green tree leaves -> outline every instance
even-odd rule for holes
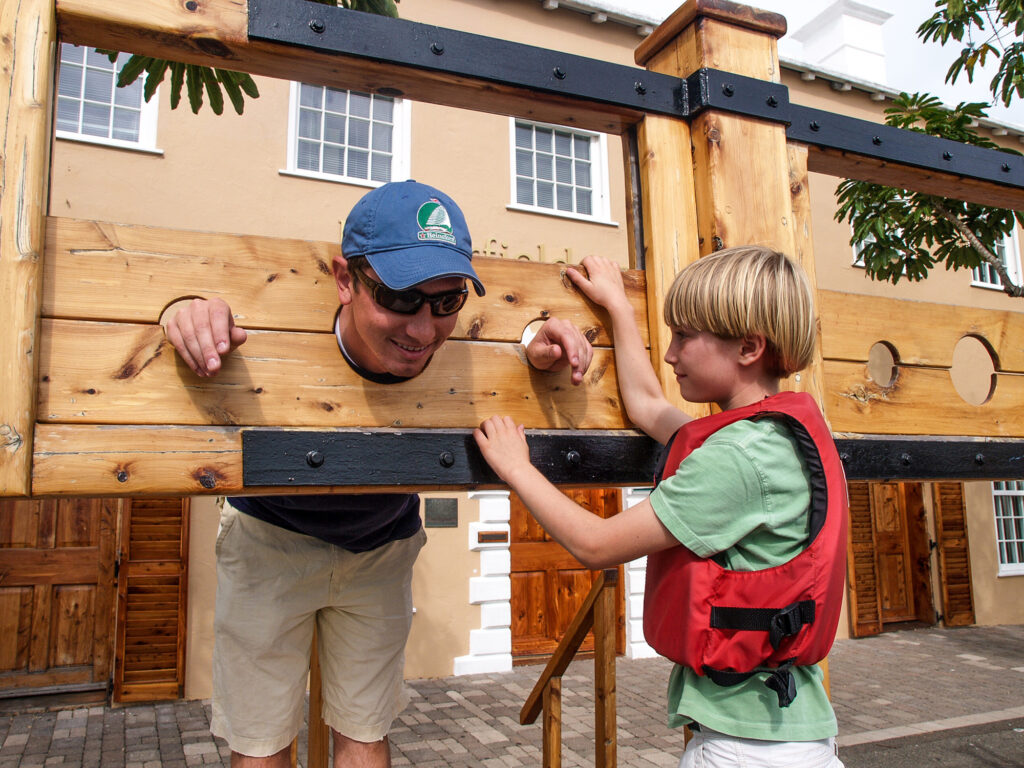
[[[857,245],[867,273],[874,279],[897,283],[902,279],[923,280],[936,264],[943,264],[947,270],[978,267],[982,262],[990,263],[999,274],[1006,294],[1017,297],[1024,296],[1024,289],[1012,282],[995,250],[1018,222],[1024,225],[1024,214],[952,199],[847,179],[836,190],[839,207],[834,218],[849,221],[852,229],[851,245]],[[985,105],[981,103],[962,103],[950,111],[935,96],[901,93],[886,110],[886,124],[978,146],[1020,154],[1000,147],[973,129],[976,121],[985,117]]]

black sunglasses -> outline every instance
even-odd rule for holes
[[[416,313],[425,302],[429,303],[433,316],[449,316],[461,310],[467,300],[468,292],[467,288],[430,295],[415,289],[410,289],[398,291],[390,288],[366,275],[361,268],[350,265],[349,269],[370,292],[372,297],[377,304],[386,309],[397,313],[411,315]]]

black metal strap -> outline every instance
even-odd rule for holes
[[[811,599],[793,603],[781,609],[767,608],[747,608],[712,606],[709,623],[712,628],[753,631],[769,631],[769,640],[773,648],[777,649],[784,638],[797,634],[804,625],[813,623],[815,616],[815,603]]]

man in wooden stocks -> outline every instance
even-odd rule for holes
[[[416,494],[392,494],[265,496],[229,498],[225,503],[217,543],[218,588],[216,601],[212,732],[229,742],[234,768],[288,766],[289,748],[301,724],[313,628],[317,621],[324,700],[324,718],[334,734],[334,766],[390,766],[387,730],[409,701],[402,682],[404,651],[412,616],[411,583],[413,563],[425,541]],[[377,386],[400,382],[420,374],[450,335],[468,295],[467,279],[481,296],[485,290],[471,264],[471,239],[463,214],[452,199],[437,189],[412,181],[388,183],[368,193],[354,206],[345,223],[341,254],[332,263],[341,305],[334,324],[339,350],[354,371]],[[216,376],[224,356],[247,339],[224,301],[195,300],[167,322],[166,335],[186,363],[199,376]],[[538,369],[554,371],[570,367],[573,384],[579,384],[591,360],[592,347],[572,323],[551,318],[528,345],[526,358]]]

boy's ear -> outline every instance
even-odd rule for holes
[[[766,353],[768,349],[766,337],[761,334],[751,334],[740,339],[739,356],[739,361],[741,365],[751,365],[766,358]]]
[[[348,263],[342,254],[334,255],[332,262],[332,270],[336,283],[338,291],[340,304],[345,305],[351,303],[353,290],[352,279],[352,275],[348,268]]]

